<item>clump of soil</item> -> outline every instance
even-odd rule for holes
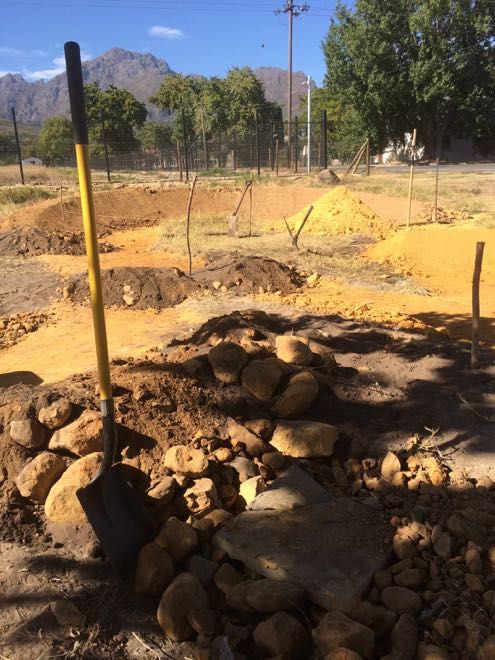
[[[125,267],[107,269],[102,272],[102,283],[104,300],[107,307],[112,305],[142,309],[161,309],[174,306],[182,302],[190,295],[196,293],[201,289],[200,285],[177,268]],[[76,303],[86,303],[89,299],[89,288],[86,274],[79,274],[69,280],[64,290],[65,297]]]
[[[14,229],[0,233],[0,256],[34,256],[45,254],[84,255],[86,251],[83,233],[64,232],[33,227],[25,229]],[[106,253],[116,251],[116,247],[109,243],[103,242],[98,244],[100,252]]]
[[[303,229],[303,233],[314,235],[324,235],[351,234],[355,233],[371,235],[380,238],[387,236],[394,230],[393,224],[378,216],[345,186],[337,186],[314,202],[312,211]],[[287,220],[288,224],[292,231],[297,231],[309,209],[309,205]]]
[[[47,313],[34,313],[18,314],[8,317],[0,318],[0,349],[11,346],[18,342],[22,337],[29,333],[36,331],[41,324],[45,323],[48,319]]]
[[[466,221],[472,219],[473,216],[466,210],[456,211],[439,207],[438,206],[436,216],[436,222],[443,224],[449,224]],[[421,213],[418,218],[419,221],[428,222],[435,222],[435,205],[425,205]]]
[[[234,288],[238,291],[245,293],[259,292],[259,290],[275,292],[279,291],[284,294],[293,292],[303,284],[302,280],[294,270],[275,260],[262,257],[249,257],[227,258],[223,257],[210,262],[206,269],[196,274],[195,279],[207,286]]]

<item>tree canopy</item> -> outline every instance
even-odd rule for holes
[[[58,160],[64,160],[72,158],[74,153],[74,142],[71,122],[67,118],[60,116],[53,116],[46,120],[41,129],[36,142],[36,152],[42,159],[52,163]]]
[[[401,142],[406,132],[418,128],[418,141],[425,146],[425,157],[433,157],[452,137],[469,136],[486,149],[493,146],[491,123],[495,97],[495,4],[479,0],[356,0],[354,10],[339,4],[323,46],[327,69],[324,87],[344,106],[353,110],[356,129],[370,136],[376,148],[382,148],[390,141]]]

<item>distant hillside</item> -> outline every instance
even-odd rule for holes
[[[254,69],[255,76],[263,83],[267,100],[277,103],[283,107],[284,120],[287,116],[288,71],[275,67],[261,67]],[[307,93],[307,85],[303,84],[307,81],[307,75],[301,71],[293,72],[292,83],[292,115],[295,116],[301,112],[301,98],[306,99]],[[312,81],[312,88],[315,89],[315,85]]]

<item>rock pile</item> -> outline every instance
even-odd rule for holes
[[[0,349],[15,345],[22,337],[37,330],[41,324],[45,323],[48,319],[48,314],[31,312],[24,314],[17,314],[12,316],[0,318]]]

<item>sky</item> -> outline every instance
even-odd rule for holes
[[[167,61],[172,70],[186,74],[223,75],[230,67],[239,65],[287,67],[287,43],[288,19],[285,13],[276,14],[275,9],[284,7],[285,0],[139,0],[0,0],[0,74],[18,73],[31,82],[48,79],[64,71],[63,44],[68,41],[79,41],[84,59],[92,59],[113,47],[149,53]],[[326,71],[320,44],[328,29],[337,0],[315,0],[315,4],[294,20],[293,70],[302,70],[320,84]]]

